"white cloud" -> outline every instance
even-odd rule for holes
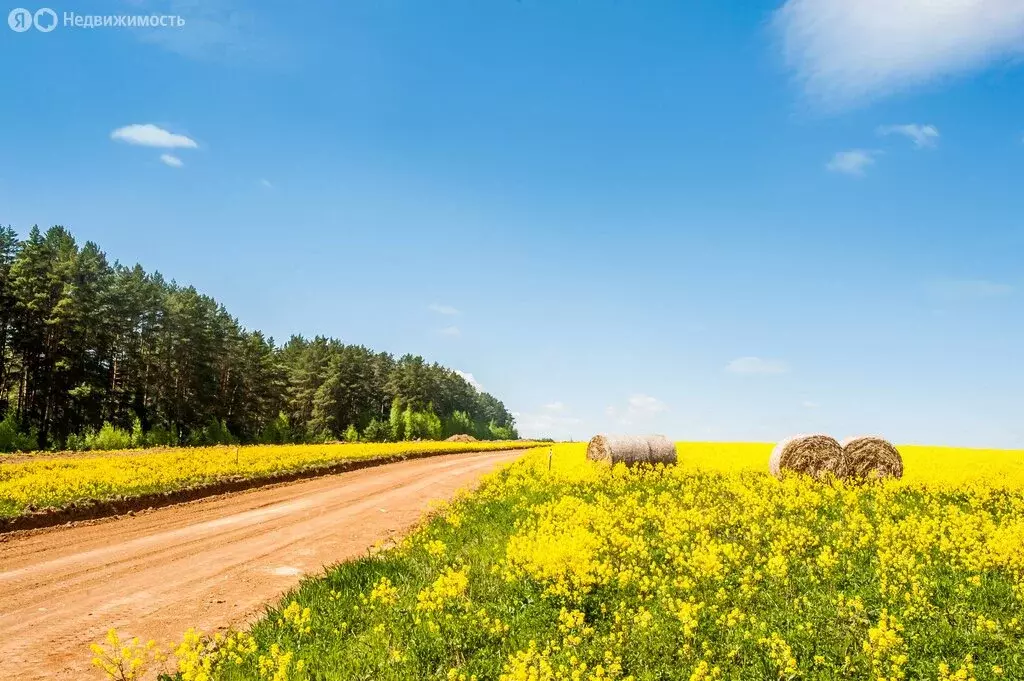
[[[198,144],[190,138],[183,135],[172,133],[153,124],[133,124],[114,130],[111,134],[111,139],[122,141],[135,145],[163,148],[197,148]]]
[[[582,425],[582,420],[578,417],[546,413],[522,413],[515,415],[517,428],[526,437],[553,437],[557,439],[567,438],[573,435],[572,427]],[[581,435],[577,431],[576,436]]]
[[[261,186],[262,186],[267,189],[273,189],[274,185],[268,180],[264,178],[262,178],[259,182]]]
[[[809,409],[817,409],[820,405],[816,402],[812,401],[807,401],[802,402],[802,407]]]
[[[775,375],[787,373],[789,369],[788,365],[783,361],[775,359],[765,359],[752,356],[748,356],[735,359],[729,362],[725,368],[727,372],[742,375]]]
[[[164,30],[142,30],[133,32],[140,41],[157,46],[190,59],[243,63],[259,63],[278,66],[289,61],[293,50],[289,43],[279,36],[275,22],[261,12],[242,7],[245,3],[232,0],[125,0],[149,12],[178,15],[186,22],[183,28]]]
[[[460,314],[460,311],[452,306],[434,303],[428,306],[428,310],[446,316],[454,316]]]
[[[164,153],[166,154],[161,154],[160,159],[163,163],[169,166],[176,168],[181,168],[184,164],[182,160],[176,156],[170,154]]]
[[[641,393],[635,393],[627,399],[625,407],[621,408],[613,405],[607,406],[604,412],[607,419],[614,420],[618,425],[631,426],[638,420],[646,420],[669,410],[668,406],[662,401],[657,398]]]
[[[635,415],[646,414],[653,414],[669,410],[667,405],[660,400],[651,396],[643,394],[633,394],[628,401],[628,413]]]
[[[1021,53],[1024,49],[1024,4],[1018,0],[788,0],[774,15],[774,24],[780,35],[786,60],[812,100],[828,108],[838,108],[952,75],[963,73]]]
[[[952,301],[963,300],[970,300],[1001,297],[1013,293],[1014,289],[1011,285],[987,280],[951,279],[930,282],[928,289],[935,295],[941,298]]]
[[[875,152],[867,150],[857,149],[855,150],[841,151],[836,153],[826,165],[826,168],[830,171],[842,173],[855,176],[863,176],[866,168],[875,162]]]
[[[483,391],[481,384],[476,380],[472,373],[466,372],[461,371],[456,369],[454,372],[461,377],[474,388],[479,391]]]
[[[461,336],[461,331],[458,326],[448,326],[443,328],[438,331],[441,335],[452,337]]]
[[[940,136],[938,129],[932,125],[904,124],[902,125],[892,125],[880,126],[877,130],[878,134],[883,135],[899,134],[910,138],[914,143],[917,148],[934,147],[937,140]]]
[[[573,430],[576,430],[575,436],[586,435],[581,433],[583,420],[566,412],[569,410],[562,401],[555,401],[543,405],[539,410],[523,413],[513,413],[519,431],[526,437],[553,437],[557,439],[566,439],[574,436]]]

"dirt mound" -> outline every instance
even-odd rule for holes
[[[477,442],[477,439],[471,435],[465,434],[457,434],[449,437],[444,441],[453,442]]]

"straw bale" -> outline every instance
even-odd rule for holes
[[[589,460],[617,463],[622,462],[628,465],[643,463],[653,464],[657,463],[674,464],[677,460],[675,445],[663,435],[632,436],[621,436],[600,434],[593,437],[588,444],[587,455]]]
[[[834,438],[823,434],[812,434],[795,436],[781,441],[774,448],[769,460],[769,472],[780,479],[786,470],[807,474],[816,479],[820,479],[829,475],[839,478],[846,476],[846,461],[842,447]]]
[[[904,470],[902,458],[895,446],[883,438],[875,436],[858,436],[845,439],[842,445],[847,463],[847,477],[859,480],[869,480],[890,477],[900,479]]]

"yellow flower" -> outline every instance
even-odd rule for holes
[[[399,593],[398,590],[387,577],[382,577],[373,588],[369,596],[369,602],[384,606],[390,606],[397,602]]]

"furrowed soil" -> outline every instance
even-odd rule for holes
[[[326,566],[365,554],[377,541],[386,541],[409,530],[434,500],[451,498],[455,491],[524,453],[517,450],[435,456],[212,498],[89,524],[0,536],[0,679],[99,679],[103,675],[91,666],[89,644],[100,640],[112,626],[124,637],[154,638],[165,648],[191,626],[209,633],[250,622],[306,575],[320,574]]]

